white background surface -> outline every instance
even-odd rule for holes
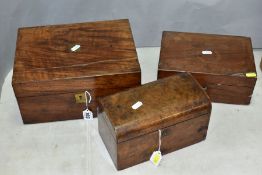
[[[163,156],[160,167],[154,167],[149,161],[121,171],[116,170],[110,157],[99,135],[97,127],[97,118],[90,122],[82,120],[76,120],[39,124],[27,125],[23,125],[11,84],[12,71],[7,75],[2,92],[2,98],[0,102],[0,175],[13,175],[17,174],[22,175],[40,175],[44,174],[65,175],[120,174],[197,174],[201,175],[206,174],[210,175],[233,174],[243,174],[262,175],[262,82],[259,64],[262,55],[262,51],[256,50],[254,52],[257,68],[258,78],[250,106],[221,104],[213,103],[212,112],[208,133],[205,141]],[[142,48],[137,49],[140,63],[142,68],[142,82],[144,83],[155,80],[157,75],[157,68],[159,53],[159,48]],[[83,111],[79,111],[80,116]]]

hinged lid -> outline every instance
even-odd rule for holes
[[[95,22],[48,26],[19,28],[18,34],[13,79],[13,83],[22,83],[40,81],[46,81],[66,79],[97,76],[135,72],[140,72],[140,67],[138,61],[132,34],[129,23],[127,19],[121,20],[105,21]]]
[[[185,71],[195,73],[200,73],[220,75],[226,75],[244,77],[253,78],[257,77],[248,77],[248,75],[254,76],[256,73],[252,48],[251,39],[247,37],[223,35],[206,34],[194,33],[172,32],[163,32],[159,65],[159,70],[174,71]]]
[[[192,76],[186,73],[183,73],[166,78],[135,88],[112,95],[99,99],[104,112],[104,117],[111,129],[112,133],[118,142],[121,142],[165,127],[173,125],[176,123],[206,114],[210,113],[211,109],[211,104],[209,98]]]

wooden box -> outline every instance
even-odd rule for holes
[[[172,75],[178,72],[190,72],[199,82],[207,92],[212,102],[217,102],[235,104],[249,104],[250,102],[253,91],[256,81],[256,71],[252,48],[251,39],[247,37],[220,35],[192,33],[172,32],[163,32],[160,57],[158,77],[160,78]]]
[[[211,103],[208,96],[197,82],[190,74],[185,73],[181,73],[176,75],[172,76],[134,88],[102,98],[100,100],[103,112],[98,117],[98,124],[99,132],[106,147],[117,169],[120,170],[148,160],[153,152],[157,150],[159,145],[159,129],[162,135],[160,139],[162,143],[160,150],[164,154],[171,152],[204,140],[206,137],[211,111]],[[141,106],[139,108],[139,102]]]
[[[19,28],[18,33],[12,83],[13,87],[19,106],[24,123],[32,123],[47,122],[83,118],[82,112],[85,108],[85,99],[84,92],[88,90],[93,98],[89,107],[96,116],[97,112],[97,97],[99,97],[115,93],[124,89],[136,86],[141,84],[141,73],[129,22],[125,20],[116,20],[73,24],[35,27]]]

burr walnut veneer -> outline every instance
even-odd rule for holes
[[[175,74],[179,72],[190,72],[199,82],[207,92],[212,102],[218,102],[236,104],[249,104],[251,99],[254,87],[257,79],[256,76],[256,71],[253,54],[251,39],[247,37],[221,35],[205,34],[194,33],[172,32],[163,32],[160,57],[158,77],[160,78]]]
[[[140,85],[141,74],[130,26],[129,20],[120,20],[93,22],[73,24],[20,28],[18,31],[17,43],[12,83],[24,123],[32,123],[47,122],[82,118],[82,112],[85,107],[85,100],[84,91],[88,90],[91,94],[92,100],[89,106],[95,115],[97,114],[97,97],[108,95],[124,89]]]
[[[211,111],[211,103],[206,93],[192,76],[186,73],[182,73],[153,82],[147,84],[108,96],[100,98],[100,101],[103,113],[98,116],[98,124],[99,132],[106,147],[117,169],[120,170],[148,160],[153,152],[158,149],[159,139],[159,129],[162,133],[161,140],[161,150],[162,154],[168,153],[204,140],[206,137]],[[132,106],[138,102],[142,105],[135,110]]]

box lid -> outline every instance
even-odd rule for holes
[[[185,71],[195,73],[199,73],[219,75],[225,75],[245,77],[247,73],[255,73],[256,75],[256,70],[254,60],[252,48],[251,39],[247,37],[237,36],[222,35],[206,34],[194,33],[172,32],[167,32],[163,32],[159,65],[159,70],[174,71]]]
[[[100,99],[101,106],[103,109],[103,115],[117,142],[121,142],[159,129],[167,127],[186,120],[210,113],[211,111],[211,104],[209,98],[196,81],[189,73],[181,73],[176,75],[146,84],[142,86],[111,95]],[[134,107],[138,109],[133,109]]]
[[[104,21],[84,23],[60,25],[56,25],[36,27],[19,28],[18,34],[13,77],[13,83],[21,83],[39,81],[45,81],[65,79],[97,76],[135,72],[140,72],[140,67],[138,61],[132,34],[129,23],[127,19],[120,20]]]

